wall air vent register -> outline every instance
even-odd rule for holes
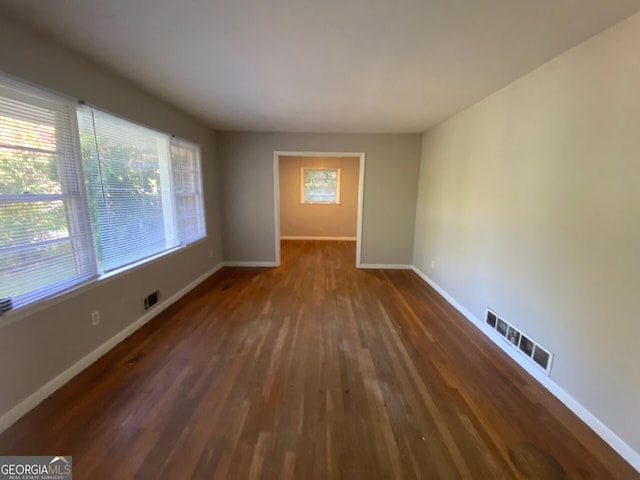
[[[487,309],[486,318],[486,323],[492,328],[514,348],[515,348],[523,355],[548,374],[549,374],[551,367],[553,355],[546,349],[542,347],[536,342],[505,320],[489,309]]]

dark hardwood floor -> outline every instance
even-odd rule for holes
[[[354,243],[286,241],[282,246],[283,265],[275,269],[225,268],[139,330],[0,436],[0,454],[72,455],[75,479],[369,479],[508,479],[634,479],[640,475],[412,272],[356,270]]]

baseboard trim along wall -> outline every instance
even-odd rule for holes
[[[355,241],[358,239],[355,237],[342,237],[320,236],[281,236],[279,240],[311,240],[342,241]]]
[[[365,269],[383,269],[404,270],[410,270],[414,269],[412,265],[398,264],[372,264],[364,263],[359,265],[358,264],[358,268]]]
[[[137,320],[121,331],[57,376],[48,382],[0,417],[0,433],[4,431],[26,414],[84,370],[156,316],[181,298],[194,288],[223,267],[222,262],[168,298],[143,315]]]
[[[225,267],[266,267],[264,268],[273,267],[278,267],[279,265],[275,262],[263,262],[241,261],[227,261],[222,264]]]
[[[411,269],[424,281],[429,285],[469,321],[488,337],[530,375],[541,384],[575,414],[640,473],[640,454],[633,449],[585,407],[546,375],[524,359],[516,350],[512,348],[491,328],[472,314],[443,289],[414,265]]]

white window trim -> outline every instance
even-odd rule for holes
[[[300,203],[304,205],[340,205],[341,203],[340,193],[341,189],[341,168],[337,167],[301,167],[300,186],[301,197]],[[305,199],[305,171],[336,171],[336,201],[309,201]]]

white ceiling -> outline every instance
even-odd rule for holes
[[[640,10],[640,0],[88,0],[0,0],[0,6],[149,90],[201,118],[215,128],[229,130],[332,132],[421,132],[493,92],[573,46]]]

